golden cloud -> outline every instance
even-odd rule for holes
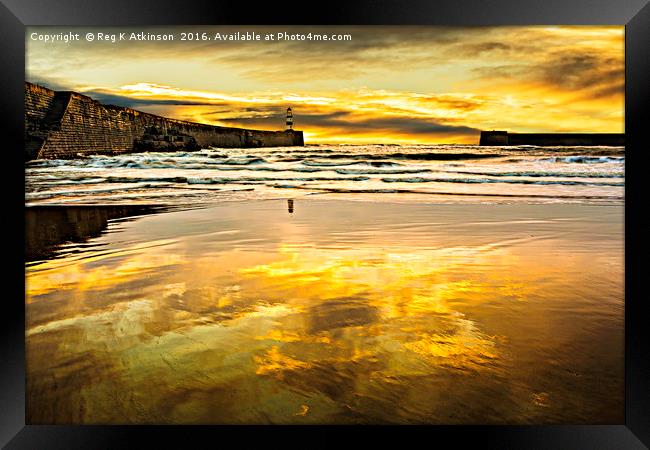
[[[296,128],[304,130],[308,142],[394,143],[476,143],[479,129],[500,129],[524,132],[623,132],[624,122],[624,28],[616,26],[577,26],[535,27],[285,27],[289,32],[348,33],[353,39],[343,42],[192,42],[82,43],[71,45],[48,45],[27,39],[27,79],[53,87],[82,91],[99,100],[181,119],[218,125],[281,130],[286,106],[294,108]],[[200,31],[228,33],[237,31],[278,32],[272,27],[206,27]],[[46,28],[29,27],[28,34],[34,30],[46,32]],[[195,31],[199,29],[185,27],[181,31]],[[143,31],[156,33],[155,27]]]

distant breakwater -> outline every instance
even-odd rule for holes
[[[506,131],[481,131],[479,146],[512,146],[523,145],[546,146],[625,146],[625,135],[621,133],[510,133]]]
[[[34,84],[25,82],[25,160],[42,159],[70,159],[95,154],[114,155],[142,151],[161,151],[196,150],[209,147],[236,148],[290,146],[304,146],[303,131],[290,130],[284,131],[270,131],[214,126],[167,118],[124,107],[105,105],[82,94],[70,91],[56,91]]]

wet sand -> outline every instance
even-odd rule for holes
[[[623,205],[402,203],[301,199],[289,203],[285,200],[231,202],[213,207],[145,216],[129,221],[108,221],[106,232],[77,244],[72,243],[56,258],[27,266],[27,423],[119,423],[424,423],[443,424],[620,423],[624,420]]]
[[[107,228],[109,220],[131,217],[165,211],[165,207],[158,205],[71,205],[67,206],[53,205],[26,206],[25,213],[25,261],[30,262],[51,258],[60,252],[60,245],[66,243],[82,243],[93,237],[99,236]]]

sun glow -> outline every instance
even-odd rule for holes
[[[623,132],[624,27],[550,27],[443,28],[429,27],[352,27],[352,41],[338,44],[276,43],[233,43],[207,47],[198,43],[170,43],[142,42],[128,46],[117,43],[110,48],[80,43],[65,48],[28,40],[27,79],[53,87],[81,91],[99,100],[179,119],[209,124],[271,130],[283,129],[283,115],[288,105],[294,109],[295,128],[303,131],[308,143],[477,143],[479,130],[496,129],[519,132]],[[69,66],[60,64],[61,60],[71,61]],[[111,65],[101,63],[110,56]]]

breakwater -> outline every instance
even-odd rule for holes
[[[193,150],[209,147],[238,148],[255,147],[304,146],[303,133],[295,130],[271,131],[214,126],[167,118],[124,107],[103,104],[85,95],[70,91],[55,91],[26,81],[25,86],[25,159],[70,159],[92,154],[107,154],[112,155],[142,151],[160,151]]]
[[[506,131],[482,131],[480,137],[479,145],[492,146],[524,145],[547,146],[625,146],[625,135],[621,133],[510,133]]]

